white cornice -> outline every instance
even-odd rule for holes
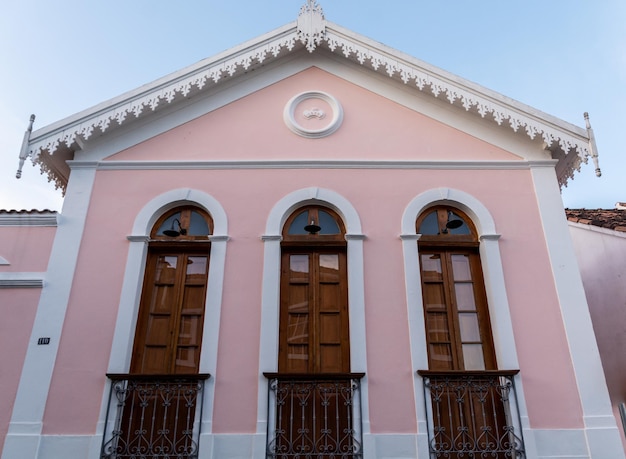
[[[104,161],[97,163],[97,170],[220,170],[243,169],[428,169],[469,170],[526,170],[538,167],[546,167],[553,168],[557,160],[529,161],[520,160],[510,161],[460,161],[450,160],[446,161],[370,160],[304,160],[273,160],[227,161]],[[85,167],[81,161],[67,161],[72,169]],[[94,167],[94,162],[89,161],[89,168]]]
[[[524,134],[530,139],[541,138],[546,148],[567,159],[566,166],[559,174],[560,185],[564,185],[581,163],[594,156],[587,130],[563,121],[371,40],[325,20],[321,9],[316,2],[310,0],[302,8],[298,20],[213,58],[208,59],[135,90],[34,132],[25,141],[27,145],[25,149],[36,164],[52,161],[47,156],[61,150],[78,150],[83,143],[160,109],[203,92],[227,79],[244,73],[285,55],[305,48],[310,52],[323,48],[372,70],[399,81],[433,97],[444,100],[468,112],[473,112],[502,126]],[[56,175],[49,168],[48,174]]]

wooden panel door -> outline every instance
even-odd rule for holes
[[[350,373],[350,360],[346,261],[345,248],[334,248],[328,247],[315,250],[283,249],[282,263],[279,344],[279,374],[302,374],[302,379],[290,386],[288,399],[278,406],[276,448],[290,457],[313,457],[321,459],[339,457],[338,445],[350,445],[350,420],[341,389],[346,384],[336,380],[324,380],[325,375]]]
[[[420,249],[423,298],[429,361],[429,370],[496,370],[495,356],[478,253],[473,250],[457,249]]]
[[[498,397],[499,391],[490,389],[495,377],[489,376],[484,371],[497,369],[479,256],[476,249],[452,248],[420,249],[423,298],[430,371],[444,371],[438,383],[437,396],[432,401],[437,423],[434,446],[439,449],[442,456],[453,458],[472,457],[509,457],[501,448],[508,436],[503,400]],[[471,375],[471,380],[464,379]]]
[[[279,373],[346,373],[350,371],[348,308],[346,279],[346,255],[343,249],[326,249],[322,250],[296,250],[283,252],[282,261],[280,329],[279,335]]]
[[[208,267],[208,257],[207,253],[158,251],[150,254],[148,264],[143,296],[137,326],[131,369],[131,373],[148,374],[193,374],[198,372],[202,336]]]
[[[139,375],[154,375],[154,379],[144,377],[132,383],[133,387],[123,409],[117,455],[118,459],[130,459],[137,457],[186,457],[184,452],[190,448],[190,430],[195,414],[195,405],[185,411],[179,408],[189,405],[184,391],[163,391],[161,376],[195,374],[199,373],[199,367],[208,272],[208,249],[178,250],[152,247],[148,257],[144,287],[136,331],[130,372]]]

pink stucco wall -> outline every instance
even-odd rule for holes
[[[0,265],[0,272],[42,272],[46,271],[53,240],[56,232],[56,227],[32,226],[0,226],[0,255],[10,263],[9,265]]]
[[[0,324],[0,446],[3,444],[11,417],[14,402],[37,308],[42,288],[0,288],[0,309],[3,315]],[[0,226],[0,255],[8,261],[10,265],[0,265],[0,273],[45,272],[47,265],[56,227],[21,226]]]
[[[235,170],[206,170],[98,171],[95,183],[44,421],[44,433],[93,433],[100,407],[119,300],[132,224],[141,207],[155,196],[180,187],[204,190],[220,202],[228,215],[229,237],[225,271],[213,424],[214,433],[254,432],[256,428],[257,383],[259,373],[266,370],[258,365],[263,254],[262,236],[270,210],[279,199],[298,189],[314,186],[333,190],[348,199],[358,211],[366,238],[364,245],[365,302],[370,420],[372,432],[416,432],[413,386],[416,368],[412,368],[400,233],[401,216],[407,204],[417,195],[432,188],[447,187],[463,190],[480,200],[490,211],[502,236],[500,243],[505,278],[531,425],[538,428],[580,428],[582,415],[529,170],[501,170],[243,169]],[[112,157],[116,160],[385,159],[439,160],[446,159],[520,159],[513,155],[316,69],[310,69]],[[338,132],[327,138],[314,140],[297,137],[286,128],[281,118],[284,105],[295,93],[313,89],[326,91],[341,98],[346,120]]]
[[[2,388],[0,398],[0,448],[3,443],[7,432],[19,383],[22,368],[41,291],[39,288],[12,288],[4,289],[0,288],[0,306],[3,316],[0,322],[0,361],[0,388]]]

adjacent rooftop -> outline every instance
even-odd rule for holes
[[[583,224],[614,230],[615,231],[626,232],[626,203],[618,202],[615,209],[565,209],[568,221]]]

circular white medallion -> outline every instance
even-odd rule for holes
[[[331,134],[337,130],[341,124],[343,117],[343,110],[337,99],[326,93],[318,91],[307,91],[293,97],[286,105],[284,111],[284,120],[288,128],[298,135],[308,138],[319,138],[327,136]]]

